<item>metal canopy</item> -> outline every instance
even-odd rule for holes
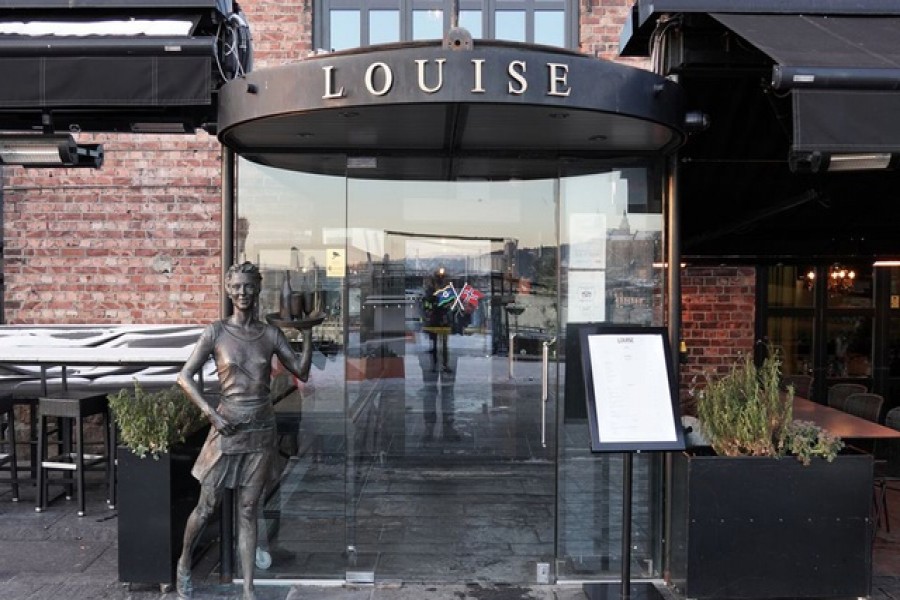
[[[900,152],[900,127],[895,116],[900,110],[900,82],[894,83],[900,55],[900,6],[897,2],[810,2],[798,0],[748,2],[663,0],[638,2],[634,13],[640,26],[623,31],[622,46],[634,50],[642,45],[635,32],[660,40],[660,72],[677,77],[685,92],[687,109],[705,112],[712,126],[690,136],[679,152],[678,190],[681,201],[683,252],[688,258],[732,262],[746,262],[864,257],[900,257],[895,227],[900,176],[896,170],[835,173],[792,172],[790,160],[800,152],[837,153]]]
[[[449,50],[433,42],[381,46],[370,50],[319,55],[291,65],[259,70],[223,86],[219,108],[219,139],[248,160],[280,168],[330,174],[346,174],[349,155],[351,175],[366,178],[451,179],[465,177],[494,179],[554,177],[560,172],[560,164],[568,160],[656,155],[671,151],[682,142],[683,104],[678,86],[652,73],[562,50],[516,44],[479,42],[474,50]]]

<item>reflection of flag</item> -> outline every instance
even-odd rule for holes
[[[459,293],[459,302],[468,312],[473,310],[478,306],[479,300],[485,295],[466,282]]]
[[[437,306],[443,306],[457,300],[457,293],[452,283],[450,283],[433,293],[437,298]]]

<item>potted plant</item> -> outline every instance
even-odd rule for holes
[[[708,377],[706,388],[697,395],[697,417],[709,447],[691,449],[673,458],[669,582],[690,598],[773,598],[868,597],[871,586],[871,565],[873,465],[872,456],[844,450],[842,441],[811,423],[792,419],[793,389],[780,390],[781,374],[779,357],[772,351],[759,369],[749,357],[742,359],[723,377]]]
[[[180,554],[185,523],[199,496],[199,484],[190,473],[208,429],[208,421],[177,385],[151,392],[135,382],[133,389],[125,388],[109,396],[110,408],[118,427],[120,444],[117,450],[118,520],[118,560],[119,580],[126,583],[158,583],[163,591],[168,591],[175,580],[175,565]]]

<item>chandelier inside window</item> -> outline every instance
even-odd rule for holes
[[[854,285],[857,274],[852,268],[844,267],[837,262],[829,267],[827,275],[827,290],[829,294],[843,293],[847,293],[853,290]],[[810,269],[806,276],[808,289],[812,289],[815,284],[816,273],[814,269]]]

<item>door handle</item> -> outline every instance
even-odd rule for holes
[[[549,349],[556,341],[556,336],[542,343],[542,381],[541,404],[541,441],[542,447],[546,448],[546,430],[547,420],[546,409],[549,398],[549,387],[548,383],[549,367]]]

